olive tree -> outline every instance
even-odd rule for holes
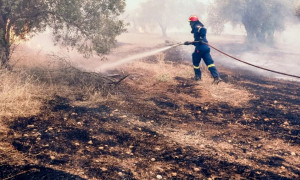
[[[37,33],[43,31],[48,27],[53,29],[54,40],[57,45],[57,43],[77,49],[81,53],[88,56],[94,54],[100,55],[108,52],[116,43],[115,37],[124,31],[125,24],[119,19],[119,15],[123,12],[126,4],[124,0],[38,0],[0,0],[0,53],[1,67],[7,67],[11,53],[11,46],[14,42],[15,39],[24,39],[27,37],[31,37]]]
[[[247,33],[247,37],[249,41],[259,41],[263,43],[272,41],[276,31],[282,31],[285,26],[285,21],[288,16],[291,12],[290,6],[291,2],[288,0],[225,0],[221,1],[216,1],[212,8],[210,13],[209,20],[210,24],[218,31],[223,30],[225,24],[229,22],[234,25],[241,24],[244,26]]]

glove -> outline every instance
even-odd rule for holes
[[[191,45],[193,43],[191,42],[188,41],[184,42],[184,45]]]

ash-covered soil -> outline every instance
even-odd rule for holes
[[[75,101],[85,101],[71,96],[55,96],[44,104],[40,114],[32,117],[22,117],[12,120],[6,120],[5,125],[8,130],[2,133],[1,141],[11,148],[0,151],[0,179],[296,179],[300,178],[300,84],[296,82],[281,81],[260,77],[246,73],[235,73],[222,69],[222,75],[225,82],[217,87],[221,88],[226,83],[243,88],[254,96],[249,101],[240,105],[235,105],[208,96],[209,91],[205,90],[202,83],[196,83],[189,78],[181,77],[174,77],[171,84],[160,82],[153,84],[151,89],[142,89],[146,74],[140,74],[144,77],[126,79],[115,89],[117,98],[105,101],[94,107],[90,107],[74,105]],[[216,85],[208,86],[213,89]]]

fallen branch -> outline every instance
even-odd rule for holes
[[[124,80],[131,75],[127,75],[123,77],[119,80],[115,82],[113,82],[114,85],[118,85]]]
[[[117,80],[114,79],[116,78],[112,78],[110,77],[117,76],[121,76],[119,75],[107,76],[101,73],[95,72],[93,72],[85,71],[76,67],[70,62],[69,57],[63,57],[53,54],[52,54],[48,56],[50,57],[50,58],[59,62],[63,64],[63,65],[59,67],[62,69],[61,67],[66,70],[66,69],[70,69],[76,71],[76,72],[86,74],[95,76],[97,78],[102,79],[104,83],[109,84],[119,85],[122,81],[126,79],[129,75],[126,75]]]

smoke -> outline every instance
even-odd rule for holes
[[[283,22],[286,28],[276,32],[273,43],[267,44],[256,43],[250,48],[247,44],[246,32],[245,28],[241,23],[234,26],[228,22],[225,26],[225,31],[221,34],[213,34],[213,27],[209,26],[207,6],[213,3],[212,1],[197,1],[205,7],[195,7],[192,2],[196,0],[185,3],[184,11],[179,7],[168,10],[172,14],[168,16],[177,21],[167,21],[168,29],[168,39],[176,42],[193,41],[193,36],[190,32],[190,27],[187,18],[192,14],[198,15],[207,28],[208,32],[207,36],[209,43],[230,54],[251,63],[279,71],[293,74],[300,75],[300,53],[299,49],[300,45],[300,38],[299,33],[300,25],[300,21],[293,17],[291,9],[286,9],[287,12],[280,13],[285,15],[285,17],[279,17],[275,11],[270,14],[274,19],[282,18],[287,19]],[[113,59],[109,59],[104,63],[99,61],[101,58],[94,57],[89,59],[85,59],[79,54],[71,50],[68,50],[59,46],[54,46],[52,41],[51,33],[47,31],[46,33],[37,36],[25,44],[33,50],[46,54],[53,53],[57,54],[62,53],[67,55],[76,65],[88,70],[102,72],[119,67],[126,63],[162,52],[172,47],[165,47],[147,52],[139,53],[132,56],[125,55],[126,53],[119,55],[115,52],[127,45],[131,47],[126,49],[130,55],[135,51],[136,53],[139,46],[140,50],[147,46],[147,49],[151,49],[161,43],[157,43],[157,38],[161,36],[161,32],[157,31],[154,37],[155,31],[148,31],[148,33],[141,33],[137,31],[129,31],[130,33],[124,34],[117,39],[122,46],[112,52],[116,54]],[[234,61],[212,50],[211,54],[217,65],[219,64],[233,68],[250,70],[269,77],[286,78],[275,74],[262,71]],[[135,20],[139,8],[148,0],[143,0],[138,2],[133,0],[128,0],[128,5],[126,14],[124,18],[131,23],[129,28],[134,26],[141,27],[147,22],[145,21],[139,22]],[[186,52],[185,58],[191,62],[191,55],[195,49],[191,46],[184,46],[183,48]],[[157,10],[153,9],[148,15],[155,14]],[[175,16],[177,12],[184,12],[179,16]],[[132,34],[135,34],[135,39],[133,38]],[[260,13],[258,10],[253,13]],[[220,1],[214,1],[215,4]],[[162,39],[162,43],[166,39]]]
[[[210,43],[236,57],[253,64],[278,71],[300,76],[300,49],[299,51],[300,41],[299,33],[300,25],[294,14],[294,8],[293,1],[286,0],[282,1],[271,0],[269,1],[254,1],[248,1],[256,4],[256,8],[248,8],[242,7],[235,8],[236,4],[232,3],[222,12],[222,16],[228,16],[229,23],[225,24],[226,31],[221,33],[220,35],[208,34],[208,39]],[[218,53],[212,50],[212,54],[217,64],[222,64],[231,68],[246,70],[249,70],[258,74],[265,76],[293,80],[297,80],[295,79],[257,69],[233,60]],[[262,12],[263,5],[260,7],[260,2],[261,2],[271,6],[263,11]],[[251,9],[244,17],[240,14],[245,12],[243,11]],[[209,25],[208,30],[210,32],[215,29]],[[257,28],[259,33],[249,31]],[[223,3],[221,2],[215,1],[215,6]],[[268,21],[263,21],[265,17]],[[253,41],[251,37],[257,39]],[[248,24],[243,24],[244,22],[248,22]],[[220,6],[218,10],[222,10]],[[265,33],[263,37],[262,31]],[[243,18],[243,23],[240,19]],[[272,38],[274,34],[274,40]]]

